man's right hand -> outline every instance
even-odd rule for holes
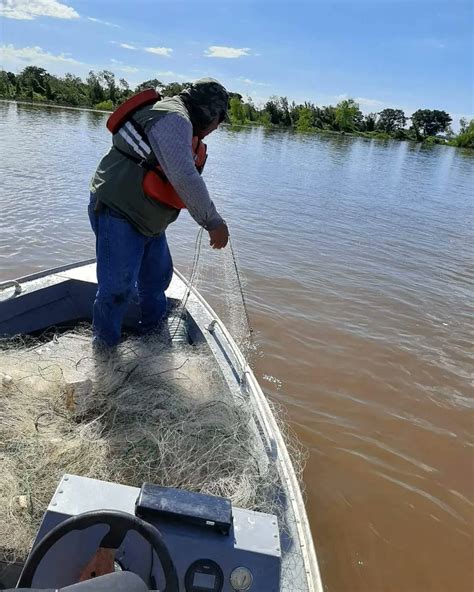
[[[227,244],[229,239],[229,233],[227,225],[224,223],[222,223],[213,230],[209,231],[210,241],[210,246],[215,249],[220,249],[224,248]]]

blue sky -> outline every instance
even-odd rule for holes
[[[381,110],[385,107],[402,107],[409,113],[418,108],[444,108],[455,118],[474,115],[473,96],[473,5],[471,0],[315,0],[311,1],[255,0],[227,1],[167,0],[1,0],[0,33],[1,67],[17,72],[29,64],[39,65],[59,75],[68,71],[85,76],[90,69],[110,69],[133,84],[155,77],[165,82],[191,80],[207,75],[217,78],[231,90],[252,96],[258,103],[275,94],[300,102],[306,99],[319,104],[334,104],[343,97],[355,97],[365,112]]]

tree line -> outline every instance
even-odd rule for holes
[[[364,115],[356,101],[350,98],[342,100],[335,106],[317,106],[310,102],[299,104],[291,102],[285,97],[270,97],[263,106],[257,107],[249,96],[245,101],[240,93],[231,93],[229,106],[231,120],[234,125],[257,125],[293,128],[301,132],[318,132],[354,134],[366,137],[421,141],[428,143],[449,143],[457,146],[474,148],[474,121],[460,120],[460,133],[456,136],[451,129],[452,117],[445,111],[439,110],[419,109],[407,117],[402,109],[388,108]],[[111,110],[132,95],[146,88],[155,87],[162,96],[172,96],[189,86],[190,82],[165,84],[157,79],[147,80],[132,89],[124,78],[117,79],[112,71],[90,72],[85,81],[71,73],[58,77],[47,72],[43,67],[27,66],[21,73],[17,74],[0,69],[0,98],[33,101],[69,106]]]
[[[342,100],[335,106],[317,106],[308,101],[302,104],[290,103],[286,97],[271,97],[260,110],[255,107],[251,99],[245,102],[241,95],[234,94],[230,100],[231,121],[241,124],[257,123],[269,126],[291,127],[302,132],[332,132],[390,139],[421,141],[427,143],[448,143],[462,147],[474,148],[474,120],[460,119],[460,133],[456,136],[451,129],[452,117],[445,111],[439,110],[419,109],[408,117],[402,109],[386,108],[376,113],[363,114],[355,100],[350,98]]]

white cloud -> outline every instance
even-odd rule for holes
[[[164,57],[169,57],[173,51],[173,48],[161,47],[146,47],[144,48],[139,46],[135,43],[120,43],[116,41],[110,41],[111,44],[117,45],[125,49],[138,51],[143,51],[157,55],[166,56]]]
[[[427,37],[423,38],[419,38],[414,40],[414,45],[424,47],[430,49],[445,49],[447,46],[446,40],[441,38],[433,37]]]
[[[239,82],[243,83],[247,85],[256,86],[270,86],[270,84],[263,82],[256,81],[248,78],[242,77],[235,79]]]
[[[113,23],[96,18],[92,17],[87,17],[89,21],[111,27],[116,28],[122,28],[121,26]]]
[[[149,47],[145,48],[145,51],[150,53],[167,57],[170,57],[171,53],[172,53],[173,49],[164,47]]]
[[[50,53],[37,46],[29,47],[17,48],[10,44],[0,46],[0,54],[1,62],[3,67],[12,69],[19,68],[23,68],[29,65],[35,65],[45,67],[51,64],[64,64],[80,66],[85,65],[79,61],[74,59],[63,53],[56,55]]]
[[[79,14],[71,7],[61,3],[56,0],[1,0],[0,15],[7,18],[21,20],[33,20],[42,16],[63,19],[70,19],[79,18]]]
[[[140,71],[139,68],[130,66],[122,66],[117,68],[119,71],[131,74],[132,73],[136,73]]]
[[[150,47],[142,48],[138,47],[134,44],[126,43],[118,43],[119,46],[125,49],[132,50],[142,50],[154,54],[169,57],[173,50],[171,48],[161,47]],[[117,44],[117,42],[113,42],[111,43]]]
[[[375,99],[362,97],[351,97],[345,93],[341,94],[335,96],[334,99],[338,102],[351,98],[353,98],[356,103],[363,109],[377,109],[385,107],[385,102]]]
[[[235,48],[223,46],[210,46],[205,52],[205,57],[220,58],[237,58],[249,55],[250,48]]]
[[[179,80],[189,81],[193,78],[188,76],[176,73],[177,72],[169,71],[160,71],[155,74],[163,78],[167,78],[172,79],[175,81],[181,79]]]
[[[380,108],[384,106],[385,104],[384,102],[376,99],[373,99],[361,97],[356,97],[355,100],[361,107],[374,108]]]
[[[134,74],[140,71],[141,71],[140,68],[128,65],[127,65],[122,61],[118,60],[114,58],[111,58],[110,61],[112,65],[112,69],[117,72],[123,72],[127,74]]]

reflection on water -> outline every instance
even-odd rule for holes
[[[473,400],[469,382],[473,371],[472,337],[473,225],[472,188],[474,180],[472,154],[451,148],[328,136],[299,135],[284,131],[224,129],[210,137],[206,179],[217,204],[228,221],[246,275],[250,310],[262,353],[255,363],[265,389],[288,407],[293,425],[310,451],[306,479],[309,513],[328,592],[463,592],[472,589],[473,515],[472,432]],[[4,279],[93,255],[93,242],[86,215],[88,183],[100,155],[107,150],[110,140],[105,124],[106,114],[1,103],[0,134],[1,161],[0,278]],[[191,261],[197,229],[186,213],[168,232],[176,263],[183,267]],[[209,271],[203,282],[213,300],[222,300],[223,255],[203,250]]]

